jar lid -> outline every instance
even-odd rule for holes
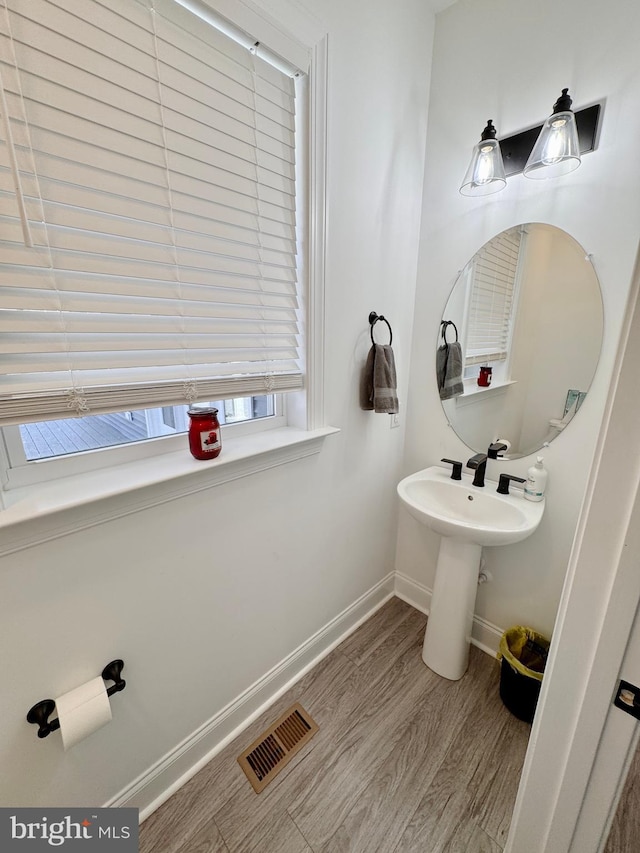
[[[199,407],[195,406],[189,408],[187,414],[191,416],[196,416],[217,415],[219,409],[212,407]]]

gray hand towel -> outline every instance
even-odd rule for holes
[[[436,368],[439,391],[441,400],[449,399],[463,394],[464,390],[462,379],[462,350],[459,342],[451,342],[438,348],[436,358]]]
[[[398,413],[399,409],[395,363],[392,347],[388,345],[374,344],[369,351],[366,363],[362,373],[360,387],[360,405],[362,409],[391,414]]]

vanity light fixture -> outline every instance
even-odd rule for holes
[[[554,112],[543,124],[502,139],[496,140],[496,131],[490,119],[481,140],[475,147],[472,160],[460,190],[463,195],[486,195],[503,189],[507,178],[520,173],[531,179],[545,179],[569,173],[580,165],[582,155],[595,150],[601,106],[600,102],[575,112],[570,109],[572,102],[567,89],[563,89],[554,107]]]
[[[575,114],[570,108],[573,103],[565,87],[553,108],[553,113],[545,122],[524,168],[524,176],[531,179],[545,179],[561,176],[575,170],[581,164],[581,158]]]
[[[493,125],[493,120],[489,119],[479,141],[474,148],[470,164],[460,189],[461,194],[471,196],[479,196],[491,194],[502,190],[506,185],[505,171],[500,146],[496,138],[496,129]]]

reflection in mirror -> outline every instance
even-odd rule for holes
[[[535,452],[562,433],[580,409],[596,370],[602,342],[603,309],[599,283],[593,267],[583,248],[569,235],[554,226],[536,223],[509,228],[485,244],[460,273],[447,303],[442,321],[436,363],[437,379],[444,412],[460,439],[476,452],[485,452],[490,443],[500,438],[508,447],[503,458],[517,458]]]

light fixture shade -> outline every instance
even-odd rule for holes
[[[474,147],[471,161],[460,189],[461,194],[469,196],[481,196],[491,194],[502,190],[506,185],[505,171],[499,144],[496,138],[496,130],[492,123],[492,120],[488,120],[487,125],[482,134],[480,142]]]
[[[524,168],[524,176],[531,179],[546,179],[561,176],[575,170],[580,165],[581,159],[575,115],[570,108],[572,101],[568,94],[568,89],[563,89],[562,94],[554,106],[554,112],[545,122]]]

